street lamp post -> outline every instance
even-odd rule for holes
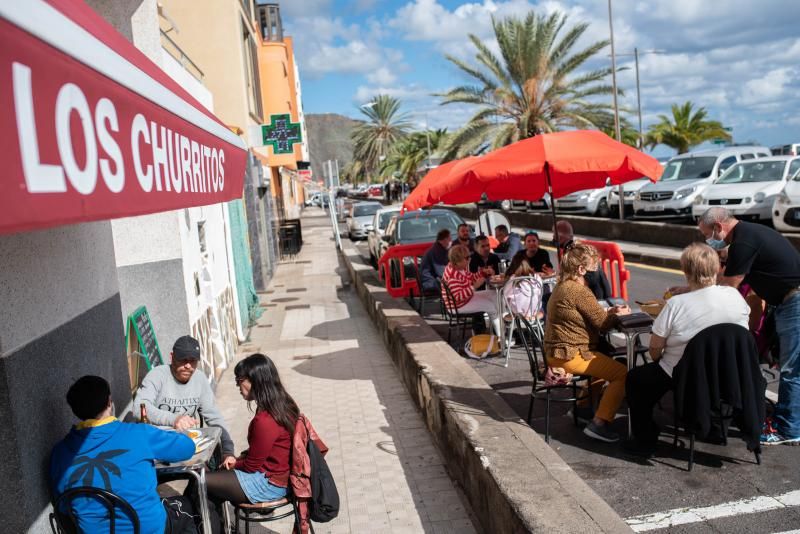
[[[639,64],[639,56],[640,54],[638,48],[634,48],[633,54],[628,53],[620,54],[616,54],[616,57],[628,57],[633,56],[635,61],[635,72],[637,99],[638,125],[638,148],[643,150],[643,126],[640,85]],[[651,50],[645,50],[641,52],[643,54],[659,54],[664,53],[664,50],[658,50],[655,49]]]
[[[427,152],[427,168],[430,169],[431,165],[431,155],[430,134],[428,122],[428,113],[426,110],[425,115],[425,130],[426,134]]]
[[[608,11],[610,35],[611,58],[612,68],[612,85],[613,97],[614,117],[615,133],[618,141],[622,143],[619,117],[616,72],[616,60],[613,29],[612,0],[608,0]],[[621,183],[618,187],[618,202],[619,216],[620,220],[624,220],[624,189]]]

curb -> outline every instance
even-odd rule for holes
[[[441,452],[451,478],[461,486],[483,531],[489,533],[521,533],[547,530],[566,533],[605,532],[632,532],[620,516],[571,469],[506,403],[404,300],[392,298],[380,283],[374,270],[364,263],[357,251],[348,243],[343,243],[342,257],[361,301],[379,331],[405,385],[422,414],[428,429]]]

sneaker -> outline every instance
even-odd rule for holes
[[[800,445],[800,437],[790,438],[783,435],[779,432],[771,428],[770,427],[771,432],[762,433],[760,441],[762,445],[768,446],[771,445],[779,445],[783,444],[790,445]]]
[[[644,444],[635,438],[626,440],[622,444],[622,448],[625,453],[642,458],[651,458],[655,455],[656,445],[654,444]]]
[[[597,426],[592,420],[586,426],[583,431],[584,434],[594,439],[609,443],[614,443],[620,440],[619,434],[610,429],[608,425]]]

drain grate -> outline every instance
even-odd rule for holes
[[[297,264],[309,264],[313,262],[310,260],[302,260],[294,262]]]
[[[294,305],[286,306],[286,310],[306,309],[310,309],[310,305],[308,304],[301,304],[297,305]]]
[[[260,328],[270,328],[274,325],[270,324],[258,324],[257,327]]]
[[[298,298],[294,297],[284,297],[280,298],[276,298],[272,300],[272,302],[281,303],[290,302],[294,301],[299,300]]]
[[[287,293],[299,292],[303,292],[307,291],[307,288],[291,288],[286,290]]]
[[[310,355],[297,355],[299,356],[295,356],[291,359],[296,360],[307,360],[312,359],[312,356]]]

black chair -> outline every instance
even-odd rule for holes
[[[442,287],[445,289],[447,302],[443,302],[443,309],[445,313],[445,316],[448,321],[448,336],[447,340],[449,345],[451,342],[453,329],[457,330],[461,326],[461,339],[463,340],[466,336],[466,330],[471,316],[462,315],[454,305],[452,309],[448,306],[448,302],[452,303],[456,302],[448,285],[444,280],[441,280]]]
[[[684,431],[690,437],[688,471],[692,470],[694,462],[694,448],[696,433],[708,434],[709,428],[719,429],[722,444],[727,446],[727,425],[739,416],[743,439],[749,440],[757,465],[761,464],[760,432],[761,424],[765,418],[765,398],[766,382],[760,371],[758,353],[753,337],[747,329],[738,325],[722,323],[706,328],[694,336],[687,345],[680,361],[673,370],[674,428],[673,446],[677,448],[680,429],[680,422],[684,422]],[[707,406],[707,412],[698,409]],[[706,398],[700,396],[704,390]]]
[[[239,534],[240,521],[244,522],[244,530],[245,534],[250,534],[250,523],[263,523],[277,521],[287,517],[294,516],[294,531],[300,532],[301,521],[297,499],[290,492],[286,497],[273,501],[264,502],[251,504],[247,503],[234,505],[234,533]],[[314,532],[313,525],[309,522],[310,532]]]
[[[573,422],[578,427],[577,402],[592,399],[590,388],[582,396],[578,390],[578,383],[582,381],[590,382],[590,377],[585,375],[574,375],[568,384],[550,385],[544,385],[545,375],[547,367],[543,347],[543,341],[540,336],[541,329],[535,327],[525,318],[519,315],[514,318],[528,358],[532,380],[532,385],[528,413],[526,421],[530,425],[533,412],[534,402],[537,397],[543,393],[546,401],[545,424],[545,441],[549,444],[550,410],[551,402],[572,402]],[[552,397],[551,393],[555,390],[571,390],[571,397]],[[539,366],[539,354],[541,354],[542,366]]]
[[[133,534],[139,534],[140,528],[138,515],[131,505],[124,499],[109,491],[94,487],[82,486],[69,489],[58,497],[53,506],[53,511],[49,516],[50,524],[54,534],[76,534],[80,532],[77,518],[72,507],[72,503],[75,498],[92,498],[108,510],[109,528],[109,534],[115,534],[117,510],[121,510],[131,521],[133,529]]]
[[[419,314],[424,317],[424,308],[426,300],[440,300],[440,312],[443,319],[445,318],[444,305],[441,301],[441,291],[434,289],[424,289],[423,286],[421,276],[420,269],[417,267],[413,269],[419,291],[419,293],[416,297],[418,301],[416,308]]]

